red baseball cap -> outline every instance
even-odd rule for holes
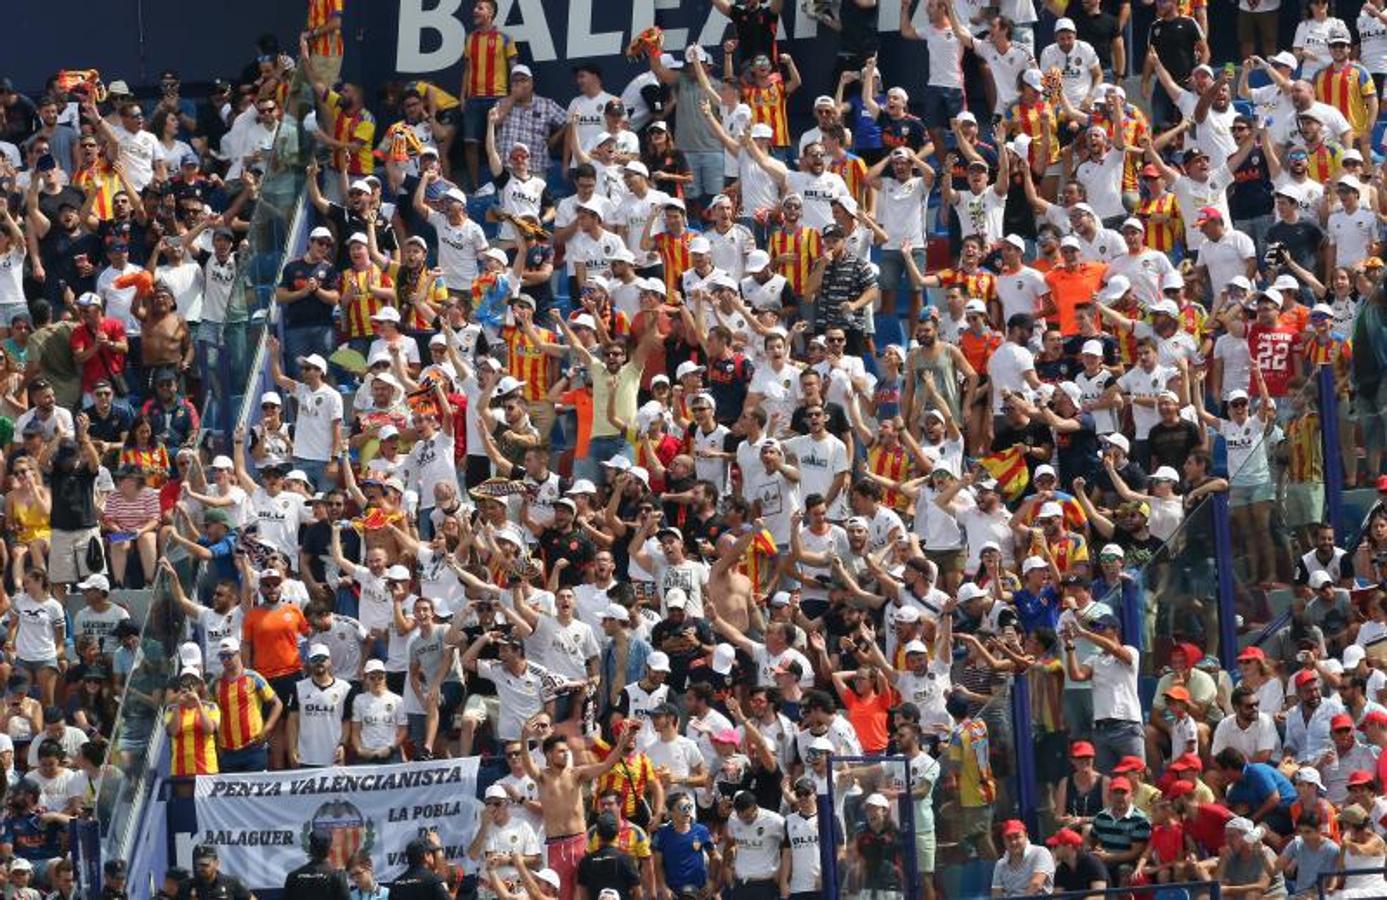
[[[1298,671],[1294,677],[1294,684],[1297,689],[1319,680],[1319,676],[1316,671],[1305,669]]]
[[[1003,824],[1001,833],[1003,837],[1008,837],[1014,834],[1027,834],[1027,829],[1025,824],[1018,819],[1009,819]]]
[[[1355,727],[1351,715],[1341,713],[1332,717],[1330,724],[1331,731],[1346,730],[1351,730]]]
[[[1071,828],[1062,828],[1045,840],[1046,845],[1052,848],[1062,846],[1082,847],[1084,842],[1082,836]]]
[[[1348,775],[1347,784],[1348,787],[1361,786],[1371,786],[1374,780],[1373,774],[1365,770],[1357,770]]]
[[[1183,780],[1176,780],[1165,789],[1163,793],[1166,799],[1173,800],[1186,795],[1193,793],[1195,789],[1195,785],[1191,782]]]
[[[1383,475],[1378,478],[1376,484],[1378,491],[1387,491],[1387,475]]]
[[[1237,657],[1237,661],[1262,660],[1266,658],[1265,652],[1260,647],[1250,646],[1241,651]]]
[[[1097,755],[1094,747],[1089,741],[1076,741],[1071,744],[1070,755],[1073,758],[1093,758]]]
[[[1169,764],[1168,769],[1175,771],[1188,771],[1201,772],[1203,768],[1202,760],[1197,753],[1186,753],[1176,758]]]
[[[1132,772],[1141,772],[1145,770],[1146,765],[1143,759],[1135,756],[1123,756],[1113,768],[1114,774],[1120,774]]]
[[[1161,170],[1153,164],[1147,164],[1141,171],[1141,176],[1149,178],[1155,178],[1163,176]]]
[[[1365,716],[1358,726],[1360,730],[1365,730],[1366,726],[1371,725],[1375,725],[1387,727],[1387,714],[1379,710],[1374,710]]]
[[[1111,791],[1121,790],[1130,793],[1132,789],[1131,782],[1125,777],[1119,776],[1112,779],[1109,786]]]
[[[1222,221],[1223,217],[1221,211],[1215,207],[1207,206],[1199,210],[1195,223],[1196,227],[1201,226],[1206,223],[1212,221]]]

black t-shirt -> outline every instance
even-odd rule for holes
[[[350,900],[350,891],[345,871],[334,869],[326,862],[311,862],[291,871],[287,876],[284,885],[285,895],[300,900]]]
[[[1112,541],[1124,549],[1124,565],[1134,569],[1145,565],[1153,559],[1163,546],[1163,542],[1150,533],[1144,538],[1138,537],[1128,529],[1118,525],[1114,529]]]
[[[652,628],[650,642],[653,649],[665,652],[670,657],[671,671],[667,680],[673,691],[680,694],[684,691],[689,667],[692,661],[703,656],[702,646],[717,643],[711,627],[705,620],[692,618],[686,615],[683,621],[677,624],[668,619],[662,620]]]
[[[1158,19],[1150,26],[1148,42],[1156,51],[1158,57],[1177,84],[1183,84],[1188,78],[1196,64],[1195,47],[1204,38],[1195,19],[1185,16],[1178,16],[1169,20]]]
[[[1063,352],[1059,358],[1052,360],[1035,359],[1035,370],[1041,381],[1052,384],[1072,380],[1075,374],[1082,371],[1082,367],[1076,359]]]
[[[741,4],[733,5],[728,15],[738,43],[737,51],[739,60],[747,63],[757,55],[767,55],[774,63],[777,56],[776,35],[778,28],[778,15],[765,5],[752,10]]]
[[[128,245],[128,257],[131,264],[142,267],[147,260],[149,247],[148,238],[148,226],[132,219],[118,220],[111,219],[100,223],[97,233],[103,248],[108,248],[113,244],[123,242]]]
[[[1172,467],[1179,472],[1190,453],[1201,445],[1202,437],[1199,428],[1193,423],[1181,418],[1177,423],[1168,426],[1158,421],[1150,430],[1147,441],[1150,458],[1148,463],[1149,471],[1154,471],[1163,465]]]
[[[322,583],[326,578],[325,559],[330,555],[331,535],[336,525],[330,521],[325,520],[313,522],[303,527],[300,534],[301,548],[308,557],[311,574],[317,582]],[[343,557],[349,560],[357,560],[361,559],[360,536],[354,528],[340,529]]]
[[[449,900],[450,896],[444,882],[438,875],[422,866],[415,865],[408,868],[390,887],[390,897],[396,900]]]
[[[1016,426],[1007,420],[995,433],[991,448],[992,452],[1002,452],[1020,443],[1033,447],[1043,446],[1050,447],[1054,446],[1054,437],[1049,427],[1037,419],[1031,419],[1023,426]],[[1028,467],[1033,471],[1043,461],[1029,454],[1026,459]]]
[[[96,527],[98,523],[94,499],[94,487],[96,472],[89,468],[80,455],[75,455],[68,464],[62,458],[54,462],[51,476],[52,508],[50,518],[54,530],[75,531]],[[82,453],[79,448],[75,453]]]
[[[879,44],[878,13],[878,4],[865,8],[854,2],[841,3],[839,14],[841,29],[838,56],[851,58],[856,66],[862,58],[876,52]]]
[[[108,413],[103,418],[94,405],[86,407],[84,411],[89,420],[88,433],[96,440],[109,443],[123,443],[127,432],[134,420],[134,413],[124,403],[113,403]]]
[[[922,120],[912,115],[906,115],[896,120],[884,112],[876,119],[881,130],[883,148],[889,151],[898,147],[907,147],[913,150],[919,150],[924,144],[927,132]]]
[[[280,286],[292,290],[302,290],[310,278],[316,278],[321,288],[336,291],[341,283],[339,273],[327,259],[314,264],[303,257],[285,264]],[[284,306],[284,320],[287,327],[332,325],[334,306],[323,303],[316,295],[303,297]]]
[[[730,356],[707,361],[707,389],[716,402],[716,419],[722,424],[730,426],[741,414],[755,369],[750,359],[739,353],[735,353]]]
[[[1104,865],[1094,854],[1086,851],[1080,851],[1076,859],[1076,864],[1072,867],[1062,862],[1056,864],[1054,880],[1056,889],[1060,891],[1077,891],[1090,889],[1095,882],[1108,882],[1108,875]]]
[[[1248,219],[1271,214],[1273,210],[1273,189],[1267,162],[1261,149],[1253,148],[1242,165],[1233,173],[1234,181],[1228,192],[1228,200],[1231,217],[1235,220]]]
[[[569,565],[560,571],[559,584],[564,587],[575,587],[583,582],[583,567],[592,561],[595,555],[595,550],[592,542],[581,530],[575,529],[568,532],[560,532],[553,528],[548,528],[541,534],[538,541],[547,571],[551,571],[558,559],[568,559]]]
[[[657,173],[662,172],[673,174],[690,174],[691,168],[683,152],[674,147],[667,152],[660,154],[647,154],[643,160],[651,173],[651,179],[654,187],[672,197],[683,197],[682,183],[661,177]]]
[[[823,404],[827,419],[825,428],[828,433],[842,437],[852,434],[850,423],[842,406],[833,402],[828,402]],[[790,426],[792,431],[801,435],[807,435],[810,431],[807,421],[806,408],[805,404],[801,403],[792,414]]]
[[[65,204],[70,205],[79,210],[84,206],[85,198],[83,192],[70,184],[61,187],[56,193],[40,192],[38,200],[39,211],[55,226],[58,220],[60,207]]]
[[[350,265],[348,238],[354,233],[360,232],[364,234],[368,231],[366,218],[338,204],[332,203],[329,207],[326,218],[337,235],[337,256],[336,265],[338,269],[347,269]],[[381,253],[389,255],[398,248],[393,229],[383,217],[377,215],[375,221],[377,245]]]
[[[245,885],[237,878],[219,873],[208,883],[195,878],[184,884],[178,895],[179,900],[249,900],[251,893]]]
[[[614,889],[622,900],[628,900],[632,895],[632,890],[641,880],[635,863],[631,856],[620,851],[615,846],[607,845],[589,854],[580,861],[577,872],[577,883],[585,887],[589,897],[597,897],[603,889]]]
[[[1095,15],[1089,16],[1080,9],[1072,18],[1075,24],[1077,38],[1092,45],[1101,68],[1106,71],[1112,68],[1112,55],[1111,51],[1112,41],[1122,34],[1116,16],[1100,9]]]
[[[1098,440],[1092,413],[1082,412],[1079,416],[1080,427],[1077,431],[1065,433],[1056,432],[1054,437],[1058,467],[1058,474],[1062,486],[1068,488],[1076,477],[1082,477],[1092,480],[1100,469]]]
[[[1315,223],[1301,219],[1293,223],[1285,222],[1277,222],[1268,229],[1266,240],[1268,244],[1279,243],[1283,245],[1290,258],[1303,267],[1313,270],[1318,264],[1320,251],[1325,239],[1323,230]]]
[[[40,253],[46,272],[47,277],[44,287],[44,295],[57,309],[62,300],[62,287],[65,283],[77,295],[94,290],[97,276],[104,264],[104,250],[100,240],[96,235],[84,231],[72,236],[55,225],[40,242]],[[92,266],[91,274],[85,277],[79,273],[76,260],[83,256]]]

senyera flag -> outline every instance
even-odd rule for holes
[[[979,464],[997,481],[999,490],[1008,501],[1013,500],[1020,496],[1028,486],[1030,481],[1030,472],[1019,445],[1015,445],[1009,449],[990,454],[980,459]]]

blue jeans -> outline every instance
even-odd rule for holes
[[[632,454],[630,445],[622,435],[595,437],[590,438],[589,453],[586,461],[591,462],[593,466],[594,476],[587,476],[596,483],[604,482],[603,471],[600,467],[602,463],[617,455],[632,459]],[[575,475],[577,467],[577,461],[575,461]]]
[[[286,373],[296,379],[301,375],[297,361],[299,357],[318,353],[327,358],[334,350],[332,325],[308,325],[287,328],[284,331],[283,346],[285,358],[282,362]]]
[[[219,768],[221,772],[231,773],[252,772],[262,772],[266,770],[268,765],[268,757],[267,748],[263,743],[233,751],[222,750],[219,754]]]
[[[326,490],[324,482],[328,461],[310,460],[295,456],[292,461],[294,468],[302,470],[308,477],[313,488],[317,491]]]
[[[685,154],[694,180],[687,185],[687,196],[693,198],[712,197],[722,192],[724,184],[724,151],[720,149],[715,151],[689,151]]]
[[[1268,214],[1249,219],[1235,219],[1233,223],[1236,229],[1243,232],[1253,239],[1259,261],[1265,251],[1267,232],[1274,223],[1274,215]]]

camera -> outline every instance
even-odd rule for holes
[[[1286,251],[1284,243],[1278,242],[1273,242],[1268,244],[1264,253],[1262,264],[1264,268],[1272,268],[1281,266],[1285,264],[1287,257]]]

